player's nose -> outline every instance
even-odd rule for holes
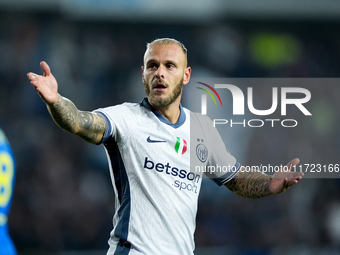
[[[161,66],[159,66],[155,73],[155,76],[158,78],[164,79],[164,75],[165,71],[163,67]]]

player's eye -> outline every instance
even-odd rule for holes
[[[157,68],[157,67],[156,63],[150,63],[149,65],[148,63],[148,68],[151,69]]]

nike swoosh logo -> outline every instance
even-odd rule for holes
[[[147,139],[147,142],[152,143],[165,142],[167,141],[157,140],[152,140],[150,137],[150,135]]]

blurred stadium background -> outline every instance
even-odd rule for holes
[[[159,37],[174,37],[183,42],[189,50],[189,61],[194,76],[207,75],[218,77],[340,77],[340,2],[332,0],[317,1],[307,0],[294,1],[290,0],[209,0],[166,1],[146,0],[0,0],[0,124],[11,142],[17,162],[17,177],[9,223],[11,235],[20,255],[53,254],[67,255],[90,254],[106,254],[107,240],[112,227],[113,195],[105,153],[101,146],[93,146],[59,129],[50,118],[45,106],[27,80],[26,73],[31,71],[40,73],[39,61],[48,61],[59,83],[61,94],[69,98],[82,110],[91,110],[128,101],[139,102],[144,95],[140,72],[146,42]],[[244,254],[340,254],[340,179],[304,179],[301,183],[282,195],[255,200],[238,197],[208,181],[203,183],[198,212],[196,237],[197,255]],[[340,151],[339,104],[335,108],[327,102],[329,97],[340,98],[340,88],[326,93],[320,85],[319,91],[324,99],[312,106],[320,123],[313,132],[299,138],[292,145],[308,158],[327,159],[330,152],[338,155]],[[270,129],[252,133],[243,150],[235,154],[245,165],[256,162],[259,154],[268,162],[284,163],[290,159],[290,155],[280,155],[279,142],[292,140],[283,133],[277,138]],[[331,121],[323,121],[325,111]],[[316,148],[324,148],[322,156]]]

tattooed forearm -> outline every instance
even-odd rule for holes
[[[101,115],[88,112],[80,112],[79,115],[79,122],[82,132],[78,134],[81,137],[87,141],[96,143],[100,141],[103,134],[104,134],[106,126],[105,121]]]
[[[52,106],[48,106],[49,111],[55,122],[62,128],[67,131],[77,135],[89,142],[94,143],[99,143],[105,131],[105,121],[101,115],[89,112],[79,111],[73,103],[69,99],[64,98],[59,95],[58,100],[56,104]]]
[[[234,193],[241,196],[251,198],[259,198],[268,196],[272,194],[269,190],[269,185],[271,177],[262,173],[254,171],[246,171],[243,167],[236,176],[231,180],[224,185]]]
[[[73,133],[75,133],[76,123],[76,119],[78,115],[78,110],[74,104],[70,101],[68,99],[64,98],[59,95],[58,99],[56,104],[52,106],[48,106],[48,109],[55,122],[62,128],[67,131]]]

